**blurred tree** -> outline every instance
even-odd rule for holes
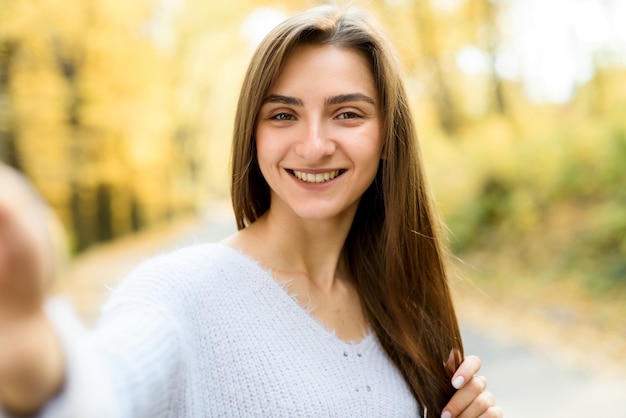
[[[474,22],[476,32],[474,36],[476,37],[478,46],[486,52],[489,59],[489,77],[488,90],[486,94],[490,99],[490,107],[491,111],[501,114],[507,113],[507,105],[504,93],[503,84],[496,67],[499,50],[499,43],[500,33],[497,22],[499,13],[499,3],[493,0],[469,0],[466,4],[468,11],[468,22]]]
[[[451,86],[441,58],[442,48],[439,42],[440,25],[432,9],[430,0],[416,0],[411,2],[413,10],[412,14],[415,18],[415,24],[421,47],[422,60],[433,82],[426,84],[436,108],[439,120],[444,131],[451,136],[457,131],[462,123]]]
[[[175,147],[173,123],[176,90],[172,81],[176,63],[174,54],[163,50],[146,28],[159,2],[144,0],[128,4],[122,1],[42,0],[38,2],[6,1],[0,11],[0,40],[2,59],[0,66],[0,131],[2,159],[23,169],[59,213],[65,224],[71,227],[76,249],[82,249],[95,242],[126,233],[196,208],[198,199],[192,186],[180,187],[189,183],[186,158]]]

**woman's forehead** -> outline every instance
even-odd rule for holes
[[[285,59],[279,74],[270,87],[268,94],[279,93],[284,93],[284,89],[288,90],[299,87],[307,87],[311,89],[330,89],[336,87],[343,87],[348,90],[363,90],[370,95],[376,95],[376,85],[371,65],[365,54],[361,51],[355,48],[342,47],[330,44],[306,44],[295,47]]]

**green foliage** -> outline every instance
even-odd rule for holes
[[[563,123],[556,118],[553,125],[536,126],[518,130],[505,149],[493,145],[493,138],[489,138],[488,131],[502,121],[490,119],[482,121],[466,131],[462,141],[472,144],[472,153],[466,153],[466,148],[459,146],[457,152],[464,152],[465,163],[470,168],[479,159],[479,170],[465,169],[466,174],[476,177],[470,183],[476,183],[473,193],[455,206],[442,207],[451,231],[454,249],[459,252],[492,251],[495,259],[503,252],[502,248],[514,249],[516,259],[510,268],[522,268],[531,271],[549,272],[553,278],[576,275],[591,291],[604,293],[618,286],[626,288],[626,122],[616,116],[622,111],[619,107],[604,115],[582,116],[576,113],[576,120]],[[446,189],[440,185],[437,194],[445,202]]]

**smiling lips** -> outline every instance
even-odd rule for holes
[[[309,173],[293,170],[291,170],[292,174],[296,177],[302,181],[309,183],[323,183],[331,180],[342,174],[344,170],[335,170],[327,172],[321,173]]]

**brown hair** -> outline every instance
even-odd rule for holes
[[[362,197],[344,248],[350,268],[370,324],[390,357],[403,374],[414,395],[430,416],[438,416],[453,393],[450,379],[452,372],[460,363],[463,351],[461,338],[449,291],[445,266],[445,253],[439,233],[439,222],[433,210],[426,183],[414,126],[401,76],[400,66],[394,49],[372,19],[359,10],[349,9],[344,11],[323,5],[294,16],[276,27],[261,43],[253,57],[245,77],[239,100],[235,123],[232,162],[232,200],[238,228],[243,229],[268,210],[270,203],[269,188],[259,169],[254,134],[256,118],[265,97],[293,49],[301,44],[329,44],[361,51],[370,61],[379,96],[382,116],[383,153],[375,179]],[[453,370],[444,365],[452,349],[455,354]]]

